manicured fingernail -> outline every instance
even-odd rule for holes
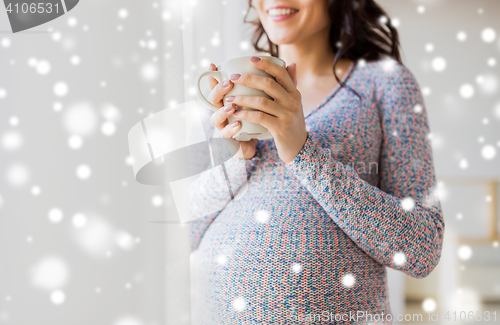
[[[214,70],[214,65],[212,62],[209,67],[209,70]]]
[[[229,113],[229,112],[233,111],[234,107],[234,104],[230,104],[230,105],[225,107],[224,110],[224,111]]]
[[[257,63],[260,62],[262,58],[253,56],[250,58],[250,61],[255,62],[253,63]]]
[[[240,121],[236,121],[234,122],[230,125],[234,128],[238,126],[239,122]]]
[[[230,102],[234,101],[235,96],[230,96],[226,97],[226,102]]]
[[[224,87],[230,86],[229,85],[230,81],[228,80],[227,80],[223,82],[222,85]]]
[[[230,77],[231,80],[238,80],[241,76],[241,74],[232,74]]]

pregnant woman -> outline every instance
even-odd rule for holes
[[[193,311],[194,324],[393,324],[386,277],[386,266],[417,278],[424,278],[435,268],[440,259],[445,225],[437,194],[426,107],[418,84],[413,74],[401,63],[398,35],[386,13],[374,0],[253,0],[249,5],[259,13],[253,42],[255,49],[281,58],[290,64],[285,69],[267,59],[251,58],[252,65],[276,77],[276,81],[250,74],[232,75],[230,81],[219,84],[213,78],[209,100],[221,108],[211,116],[212,136],[230,139],[241,125],[228,125],[227,117],[232,114],[238,119],[263,124],[272,134],[274,139],[243,142],[237,154],[218,168],[200,178],[192,190],[200,216],[191,222],[191,247],[196,256],[193,263],[193,279],[196,284],[196,307]],[[222,99],[235,83],[263,90],[275,100],[239,95],[226,100],[231,103],[224,107]],[[268,49],[262,49],[257,45],[262,36],[267,37]],[[235,110],[238,106],[251,107],[261,111]]]

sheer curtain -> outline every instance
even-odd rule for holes
[[[250,42],[252,25],[243,23],[244,15],[248,7],[248,1],[192,0],[182,1],[166,0],[162,3],[164,26],[164,42],[163,99],[166,109],[175,109],[183,104],[195,102],[194,81],[197,76],[208,69],[210,63],[217,64],[234,57],[256,54]],[[167,229],[166,246],[166,286],[165,290],[166,300],[166,324],[190,324],[192,309],[192,292],[196,291],[190,284],[189,227],[185,224],[181,224],[176,201],[170,186],[165,186],[165,195],[166,201],[171,203],[167,205],[165,225]],[[198,108],[203,114],[205,119],[213,112],[196,101]],[[202,80],[202,89],[206,96],[209,91],[207,80]],[[255,17],[255,11],[248,18]]]

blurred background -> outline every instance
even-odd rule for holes
[[[84,0],[64,16],[26,31],[12,34],[6,11],[0,10],[0,324],[89,324],[134,325],[189,324],[190,312],[189,257],[186,238],[188,228],[179,223],[169,186],[142,185],[134,179],[127,135],[132,126],[154,113],[194,100],[193,79],[213,62],[217,64],[232,57],[255,54],[250,42],[251,27],[242,22],[248,4],[247,0],[119,1]],[[490,323],[500,323],[500,82],[499,78],[500,52],[500,2],[484,0],[379,0],[400,33],[404,63],[415,75],[423,92],[429,117],[436,170],[446,225],[445,243],[440,263],[426,279],[416,279],[388,268],[391,305],[394,314],[432,314],[438,312],[443,324],[465,324],[470,312],[491,313]],[[451,319],[442,320],[447,311]]]

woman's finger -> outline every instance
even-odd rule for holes
[[[208,77],[210,90],[212,90],[217,86],[218,82],[216,79],[210,76]],[[217,68],[212,62],[209,67],[209,71],[217,71]]]
[[[290,95],[279,83],[271,78],[248,73],[242,73],[244,74],[231,75],[231,81],[237,84],[245,85],[245,86],[261,90],[271,97],[277,101],[285,101]],[[237,76],[237,79],[232,78]]]
[[[277,118],[261,111],[254,111],[242,109],[236,111],[233,115],[235,118],[240,119],[247,120],[263,126],[272,132],[276,129],[279,128],[280,120]]]
[[[221,83],[217,84],[212,90],[207,99],[209,102],[216,106],[221,107],[222,107],[221,101],[226,93],[232,89],[233,83],[229,79]]]
[[[277,82],[288,92],[293,94],[296,90],[296,87],[293,81],[286,68],[274,62],[269,59],[264,58],[257,62],[251,61],[254,66],[266,72],[275,77]]]
[[[216,128],[219,130],[223,129],[228,123],[227,119],[230,115],[234,113],[235,109],[235,105],[231,102],[230,104],[218,110],[211,115],[211,124]]]
[[[234,96],[230,96],[226,97],[226,101],[233,103],[237,106],[251,108],[262,111],[274,117],[282,117],[286,111],[284,113],[284,109],[274,101],[265,97],[260,96],[240,95],[236,95]]]
[[[241,126],[241,122],[237,120],[238,121],[235,121],[231,124],[227,124],[224,128],[220,130],[220,133],[223,138],[232,138],[235,133],[239,130]]]

